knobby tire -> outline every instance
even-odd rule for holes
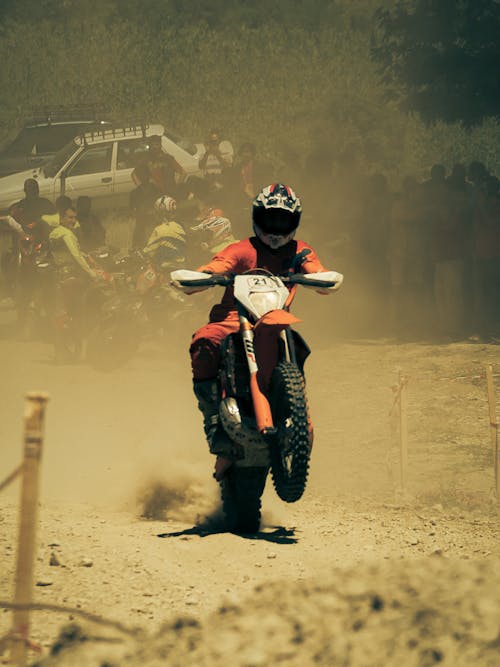
[[[301,498],[306,488],[310,456],[310,449],[309,418],[304,378],[298,367],[290,362],[283,361],[278,364],[274,370],[271,378],[269,396],[274,425],[277,429],[275,440],[270,447],[271,471],[274,487],[279,497],[284,501],[289,503],[294,502]]]

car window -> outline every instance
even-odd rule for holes
[[[111,170],[111,163],[113,143],[103,143],[86,148],[77,159],[69,168],[66,176],[76,176],[83,175],[106,172]]]
[[[135,139],[118,142],[117,167],[118,170],[123,169],[135,168],[138,164],[143,156],[148,152],[148,140],[144,138]]]

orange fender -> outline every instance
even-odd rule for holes
[[[278,326],[281,330],[287,326],[300,322],[301,320],[287,311],[281,309],[277,309],[268,312],[257,321],[255,328],[262,326]]]

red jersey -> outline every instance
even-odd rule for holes
[[[286,275],[290,273],[313,273],[326,271],[312,248],[306,242],[293,240],[280,248],[273,250],[263,243],[256,237],[252,237],[229,245],[213,257],[209,263],[200,267],[198,271],[210,273],[226,273],[241,274],[252,269],[265,269],[276,275]],[[210,317],[211,322],[225,318],[229,312],[236,309],[234,298],[233,288],[231,287],[225,290],[221,303],[213,308]]]

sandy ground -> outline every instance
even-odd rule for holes
[[[42,648],[42,665],[275,665],[499,665],[500,648],[499,512],[492,498],[493,476],[484,367],[499,362],[498,346],[465,343],[442,345],[344,339],[309,323],[300,328],[314,350],[308,365],[308,392],[316,434],[309,484],[304,498],[293,506],[280,503],[269,482],[264,497],[263,532],[250,539],[222,532],[217,486],[211,477],[212,462],[202,436],[201,421],[191,394],[187,347],[190,331],[183,340],[150,341],[121,369],[105,375],[82,365],[55,367],[51,360],[51,348],[43,343],[21,343],[6,337],[0,341],[0,482],[21,460],[23,393],[33,388],[49,391],[42,474],[34,600],[63,605],[123,624],[131,634],[83,619],[75,612],[38,611],[33,614],[31,636]],[[0,601],[13,599],[19,481],[0,493]],[[406,494],[400,492],[395,413],[390,417],[399,367],[408,375],[409,468]],[[47,656],[62,626],[69,622],[79,623],[74,644],[51,659]],[[10,629],[11,611],[0,609],[0,636]]]

